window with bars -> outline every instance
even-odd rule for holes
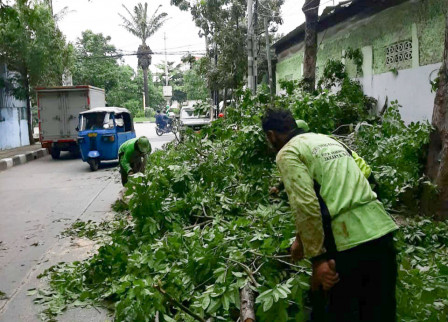
[[[398,65],[403,62],[412,61],[412,40],[407,40],[402,42],[396,43],[387,47],[386,48],[386,65],[392,67]]]

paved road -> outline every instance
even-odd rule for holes
[[[1,198],[0,219],[0,291],[6,293],[8,299],[0,300],[0,321],[38,321],[37,314],[40,307],[32,304],[32,297],[25,296],[28,289],[41,285],[36,276],[55,263],[86,258],[96,249],[92,243],[75,243],[68,238],[58,238],[59,234],[77,219],[86,220],[90,219],[99,221],[111,215],[110,206],[117,198],[121,189],[117,167],[117,162],[111,162],[101,166],[97,172],[91,172],[88,165],[79,159],[72,159],[69,154],[62,154],[60,160],[53,160],[48,156],[0,173],[0,194]],[[148,137],[154,149],[160,148],[165,143],[173,139],[174,135],[155,136],[154,124],[144,123],[135,125],[137,136],[144,135]],[[93,309],[73,313],[69,311],[59,320],[68,321],[107,321],[107,316]]]

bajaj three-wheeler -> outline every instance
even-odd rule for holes
[[[78,143],[80,147],[81,155],[83,161],[88,163],[92,171],[96,171],[103,160],[114,160],[118,159],[118,150],[121,144],[128,140],[136,137],[131,114],[127,109],[116,107],[98,107],[79,113],[78,138]]]

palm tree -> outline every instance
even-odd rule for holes
[[[129,32],[140,39],[142,43],[138,48],[137,54],[138,60],[138,65],[143,69],[145,100],[147,105],[149,101],[148,84],[148,69],[151,62],[151,54],[153,53],[150,48],[146,43],[146,40],[151,36],[163,25],[166,20],[167,12],[158,13],[161,5],[156,9],[150,19],[148,16],[148,4],[139,3],[134,7],[133,14],[124,4],[122,5],[128,14],[129,18],[119,14],[123,21],[122,26]]]

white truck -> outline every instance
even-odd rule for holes
[[[90,109],[94,107],[105,107],[105,90],[87,85],[80,86],[46,87],[36,88],[38,109],[39,127],[39,136],[42,147],[47,148],[53,159],[59,159],[61,151],[69,151],[74,154],[79,154],[79,147],[77,141],[77,135],[78,117],[79,113]]]

